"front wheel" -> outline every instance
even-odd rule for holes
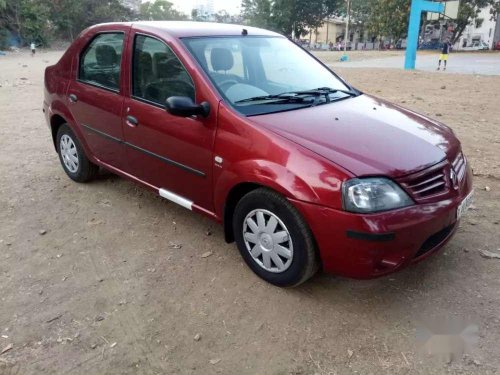
[[[73,180],[77,182],[87,182],[94,178],[98,172],[98,166],[90,162],[90,161],[86,156],[79,140],[67,124],[63,124],[58,130],[56,138],[56,146],[62,166],[67,175]]]
[[[301,215],[289,201],[279,194],[266,188],[260,188],[249,193],[238,202],[233,219],[233,229],[237,245],[242,256],[249,267],[259,276],[268,282],[281,287],[297,286],[312,277],[317,270],[319,264],[314,240],[311,232]]]

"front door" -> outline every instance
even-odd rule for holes
[[[196,102],[196,87],[191,77],[181,62],[170,48],[162,40],[136,33],[134,39],[132,57],[132,77],[130,98],[125,99],[123,117],[127,159],[127,171],[167,194],[172,193],[189,207],[191,202],[209,211],[213,211],[212,192],[212,148],[215,134],[216,118],[214,113],[206,119],[195,117],[178,117],[170,115],[165,109],[165,100],[171,96],[187,96]]]
[[[97,34],[80,56],[77,68],[77,79],[71,81],[68,93],[69,107],[80,128],[93,155],[103,162],[118,168],[122,167],[125,153],[123,145],[122,116],[123,97],[120,93],[121,60],[125,36],[123,32]]]

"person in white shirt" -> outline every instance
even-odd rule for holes
[[[31,42],[30,46],[31,50],[32,58],[35,55],[36,51],[36,46],[34,42]]]

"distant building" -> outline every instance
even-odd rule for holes
[[[458,42],[457,41],[456,47],[459,51],[462,48],[470,46],[476,42],[484,41],[489,47],[491,50],[494,46],[495,38],[498,20],[492,20],[490,11],[491,7],[490,5],[482,10],[479,16],[483,21],[480,27],[476,27],[476,25],[471,25],[467,26],[462,36]]]
[[[195,4],[195,8],[194,8],[197,12],[198,18],[204,20],[209,21],[213,21],[215,12],[214,7],[214,0],[197,0]]]
[[[498,15],[497,18],[496,24],[496,28],[493,40],[495,47],[499,42],[500,44],[500,15]]]
[[[138,13],[140,9],[140,6],[142,2],[141,0],[121,0],[123,1],[123,5],[129,9],[131,9],[134,13]]]
[[[335,17],[325,20],[323,26],[315,30],[310,30],[308,34],[302,38],[303,41],[307,40],[311,47],[315,47],[321,49],[329,49],[332,43],[334,49],[341,47],[343,48],[346,38],[348,49],[371,49],[379,47],[373,43],[375,38],[370,38],[367,32],[365,32],[358,27],[355,23],[350,23],[349,28],[349,33],[348,38],[345,37],[346,27],[346,19],[341,17]]]

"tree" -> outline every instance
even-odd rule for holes
[[[26,0],[2,0],[0,11],[0,29],[4,29],[19,35],[25,41],[35,41],[38,43],[46,44],[49,38],[50,30],[48,23],[49,21],[50,9],[46,1]]]
[[[198,18],[198,9],[192,9],[191,12],[191,19],[196,21]]]
[[[371,13],[367,21],[367,27],[371,34],[381,37],[383,36],[391,38],[396,41],[406,36],[408,28],[410,10],[411,0],[375,0],[372,8]]]
[[[121,0],[108,0],[104,1],[100,0],[38,0],[45,1],[50,4],[51,12],[50,18],[55,28],[56,33],[63,37],[72,41],[82,30],[90,26],[98,23],[130,20],[132,16],[132,12],[122,4]]]
[[[149,1],[141,4],[140,9],[140,15],[142,19],[151,20],[182,20],[187,19],[186,15],[180,12],[175,9],[172,3],[166,0],[154,0],[153,2]]]
[[[272,4],[271,0],[243,0],[241,5],[242,11],[242,17],[245,23],[252,25],[252,26],[276,30],[276,28],[272,26],[271,16],[271,12]]]
[[[219,10],[218,12],[214,14],[215,21],[219,23],[230,23],[231,19],[231,17],[227,11],[225,10]]]
[[[352,28],[353,32],[357,32],[361,33],[365,30],[368,23],[372,15],[372,12],[375,7],[377,0],[350,0],[350,28]],[[347,18],[347,2],[343,2],[339,8],[335,15],[340,17]]]
[[[242,16],[247,23],[256,26],[274,30],[288,36],[294,35],[298,38],[303,35],[307,34],[309,29],[315,29],[322,26],[325,20],[336,12],[340,6],[341,0],[310,0],[307,2],[300,0],[242,0]]]
[[[8,47],[8,43],[9,33],[6,29],[0,28],[0,51],[5,49]]]
[[[467,26],[475,24],[478,26],[484,21],[479,16],[482,9],[489,5],[494,5],[495,1],[497,3],[499,2],[496,0],[461,0],[459,6],[457,19],[455,20],[456,26],[453,32],[451,43],[454,44],[460,39],[464,32]]]
[[[376,4],[377,0],[350,0],[350,9],[351,21],[353,24],[357,24],[362,25],[367,23],[372,14],[372,11]],[[347,16],[346,2],[342,2],[335,15],[345,17]]]
[[[497,18],[500,14],[500,0],[490,0],[489,3],[491,6],[490,12],[491,16],[491,20],[496,20]]]
[[[131,19],[131,11],[122,5],[122,0],[0,0],[0,27],[20,36],[23,41],[28,43],[33,40],[41,44],[47,45],[50,38],[55,34],[71,40],[82,30],[91,25],[104,22],[119,21],[125,21]]]

